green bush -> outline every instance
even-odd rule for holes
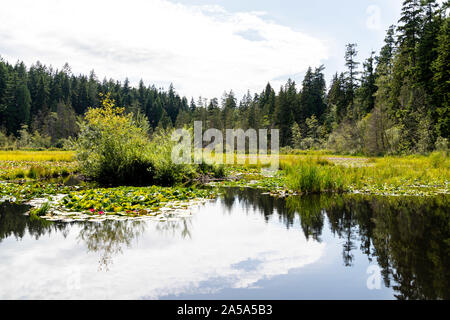
[[[170,185],[188,180],[196,174],[193,166],[173,163],[171,157],[172,149],[175,143],[171,139],[170,131],[157,131],[150,140],[148,120],[142,115],[124,114],[124,109],[115,107],[112,100],[107,95],[103,100],[102,108],[88,109],[85,117],[85,121],[79,124],[80,128],[80,133],[78,138],[74,143],[77,159],[80,163],[81,171],[85,176],[102,184],[111,185],[148,185],[153,184]]]

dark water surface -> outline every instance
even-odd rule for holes
[[[399,197],[333,196],[294,197],[287,200],[273,198],[251,189],[229,189],[224,196],[194,210],[193,216],[187,219],[162,222],[146,221],[127,221],[59,223],[31,219],[24,215],[28,207],[4,203],[0,205],[0,299],[450,299],[450,236],[449,195],[431,198]]]

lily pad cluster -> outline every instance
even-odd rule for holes
[[[68,186],[60,184],[46,183],[22,183],[24,184],[12,183],[0,182],[0,201],[7,201],[19,203],[28,200],[41,197],[59,194],[66,194],[81,188],[80,186]]]
[[[197,199],[213,198],[217,193],[212,189],[201,189],[178,187],[169,187],[152,186],[148,187],[128,187],[106,188],[90,189],[71,192],[60,201],[60,205],[68,210],[76,212],[83,212],[89,215],[104,215],[121,213],[133,216],[153,214],[158,211],[169,203],[179,201],[187,201]]]

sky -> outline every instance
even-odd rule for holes
[[[66,61],[74,74],[88,74],[93,69],[99,79],[108,78],[123,81],[128,77],[132,85],[136,86],[141,78],[148,85],[166,88],[172,83],[178,93],[196,99],[200,96],[208,98],[219,97],[226,91],[233,90],[239,98],[249,90],[253,93],[261,92],[269,81],[276,90],[290,78],[300,84],[308,67],[317,67],[324,63],[327,85],[334,73],[344,71],[344,53],[346,43],[358,43],[358,59],[361,63],[374,51],[380,51],[387,27],[398,22],[402,0],[269,0],[107,0],[79,0],[73,1],[51,0],[2,0],[0,15],[0,56],[11,63],[21,60],[29,66],[37,61],[60,70]]]

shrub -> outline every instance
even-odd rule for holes
[[[91,108],[86,112],[85,121],[79,124],[80,132],[78,139],[73,143],[76,151],[76,157],[80,164],[81,171],[85,176],[103,184],[114,185],[141,185],[156,184],[169,185],[189,179],[196,173],[192,166],[174,164],[171,159],[171,153],[175,142],[171,141],[169,132],[162,130],[155,133],[151,140],[148,134],[150,130],[147,119],[141,115],[126,114],[124,108],[115,107],[114,102],[107,94],[103,100],[101,108]]]

